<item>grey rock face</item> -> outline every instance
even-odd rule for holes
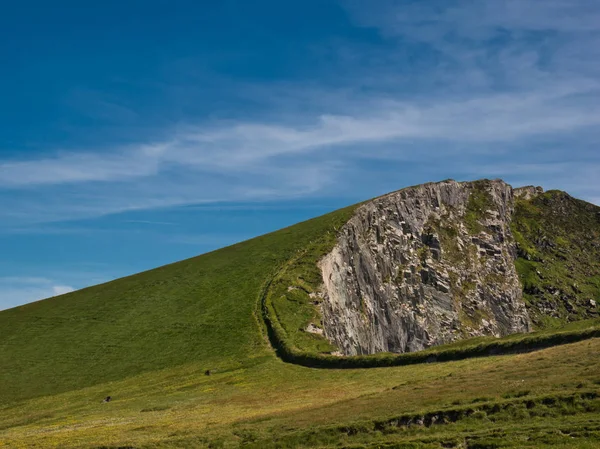
[[[537,196],[543,193],[543,189],[538,186],[523,186],[525,187],[515,188],[513,191],[515,197],[524,199],[528,200]]]
[[[385,351],[400,353],[414,351],[472,336],[491,335],[499,336],[530,330],[530,320],[522,298],[522,291],[514,265],[516,255],[515,244],[509,228],[515,194],[513,189],[501,180],[466,183],[447,181],[408,188],[376,199],[359,207],[353,217],[342,229],[337,245],[320,263],[323,276],[322,309],[325,336],[340,348],[344,355],[368,354]],[[524,189],[523,194],[536,194],[537,189]]]

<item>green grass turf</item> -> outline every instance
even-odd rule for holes
[[[141,448],[276,447],[386,447],[390,444],[441,449],[446,442],[495,440],[496,448],[545,447],[596,447],[600,442],[600,416],[597,399],[582,399],[581,395],[600,394],[600,338],[523,354],[487,357],[459,361],[385,368],[335,370],[313,369],[285,363],[271,355],[252,366],[204,375],[204,363],[195,362],[67,392],[4,405],[0,409],[0,440],[2,448],[125,447]],[[458,420],[439,425],[406,427],[402,420],[407,417],[422,417],[432,413],[442,417],[461,410],[465,412]],[[107,405],[100,402],[107,394],[115,399]],[[523,444],[530,435],[545,439]]]

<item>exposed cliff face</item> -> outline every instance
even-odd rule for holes
[[[320,263],[324,283],[322,308],[324,335],[347,355],[366,354],[384,351],[397,352],[413,351],[471,336],[488,335],[503,336],[511,333],[529,331],[531,324],[522,296],[522,289],[515,269],[516,247],[510,228],[514,205],[515,191],[503,181],[482,181],[467,183],[446,181],[404,189],[361,205],[342,230],[336,246]],[[540,194],[537,188],[523,188],[516,194],[528,197]]]

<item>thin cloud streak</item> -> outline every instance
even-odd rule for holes
[[[465,37],[482,40],[501,30],[532,31],[546,31],[551,30],[568,33],[582,33],[599,30],[600,12],[596,0],[548,0],[541,2],[534,0],[505,0],[500,2],[495,0],[450,0],[423,2],[403,2],[396,0],[380,0],[377,8],[366,7],[361,0],[343,0],[342,4],[350,10],[356,20],[366,26],[376,26],[389,35],[407,34],[423,40],[432,41],[439,41],[451,30]]]
[[[119,154],[72,153],[49,159],[9,162],[0,163],[0,187],[15,188],[39,185],[90,182],[104,182],[149,177],[178,166],[214,173],[265,171],[270,168],[261,164],[272,158],[293,155],[305,155],[343,145],[415,139],[466,142],[509,142],[534,136],[576,131],[581,128],[600,125],[600,103],[571,103],[571,98],[582,95],[600,97],[600,85],[592,82],[583,85],[571,86],[546,86],[543,92],[504,94],[461,101],[422,105],[388,101],[381,104],[376,114],[359,116],[323,115],[314,120],[312,125],[296,126],[256,123],[240,123],[224,128],[188,127],[187,133],[175,135],[170,141],[143,145],[138,149],[123,148]]]

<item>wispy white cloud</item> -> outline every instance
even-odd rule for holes
[[[33,301],[65,294],[75,290],[72,286],[58,284],[53,280],[40,277],[16,277],[0,277],[0,310],[7,309],[22,304]]]
[[[538,92],[525,96],[501,95],[464,101],[431,105],[414,105],[386,102],[376,113],[359,116],[321,116],[311,125],[291,127],[274,124],[243,123],[226,128],[208,129],[202,127],[190,134],[176,137],[170,142],[152,146],[162,150],[153,152],[124,149],[117,158],[95,154],[86,156],[71,154],[57,157],[50,162],[46,159],[3,164],[0,185],[12,190],[20,189],[27,198],[13,197],[14,205],[1,214],[6,215],[20,211],[24,220],[51,221],[92,216],[129,210],[218,201],[269,199],[311,194],[329,185],[346,164],[352,164],[355,157],[370,157],[373,143],[394,142],[394,148],[373,157],[400,159],[414,148],[402,146],[405,141],[439,141],[439,150],[428,152],[440,160],[452,155],[442,142],[462,142],[461,151],[482,152],[481,144],[492,142],[509,143],[533,137],[573,132],[600,124],[600,107],[594,104],[570,104],[570,96],[581,94],[597,95],[595,89],[587,86],[580,91],[561,93],[558,88],[550,93]],[[58,187],[40,192],[35,186],[50,184]],[[68,187],[77,183],[76,191]]]
[[[506,0],[499,2],[495,0],[451,0],[423,2],[415,1],[381,0],[375,8],[359,0],[343,0],[342,3],[354,13],[354,18],[365,25],[376,26],[391,35],[408,34],[427,40],[438,40],[446,35],[450,30],[463,36],[479,40],[487,38],[498,30],[509,30],[575,32],[579,33],[598,30],[600,19],[600,13],[596,0],[548,0],[541,2],[534,0]]]
[[[593,102],[572,102],[579,96],[600,96],[600,83],[590,82],[572,86],[563,85],[545,86],[543,91],[493,95],[460,101],[429,101],[419,104],[381,99],[374,111],[353,115],[322,115],[313,119],[306,117],[301,125],[287,126],[274,123],[237,123],[229,126],[207,125],[186,128],[185,133],[174,133],[172,140],[131,149],[121,149],[118,154],[69,153],[49,159],[9,162],[0,164],[0,186],[12,187],[80,182],[129,180],[140,177],[150,177],[179,166],[203,173],[259,173],[274,176],[279,168],[275,162],[266,165],[262,163],[282,156],[307,155],[340,146],[372,142],[399,141],[403,139],[437,139],[462,142],[509,142],[533,136],[555,134],[598,125],[600,121],[600,106]],[[301,168],[310,170],[315,168],[308,159]]]
[[[351,16],[358,25],[377,29],[385,39],[398,44],[396,48],[405,48],[407,43],[415,43],[422,46],[416,51],[432,55],[431,64],[418,70],[410,81],[412,86],[422,86],[418,79],[427,79],[433,92],[452,93],[456,91],[472,95],[481,90],[542,88],[543,84],[560,81],[575,84],[595,79],[600,72],[600,8],[595,0],[505,0],[433,0],[428,2],[383,0],[374,8],[361,1],[347,0],[342,3],[347,6]],[[383,57],[383,67],[393,66],[401,75],[411,71],[399,65],[405,60],[396,60],[401,51],[388,51]]]
[[[59,197],[67,207],[58,214],[69,215],[69,210],[77,208],[79,213],[91,215],[132,209],[239,199],[259,199],[276,195],[284,196],[311,193],[325,186],[344,163],[352,162],[351,157],[367,157],[371,152],[370,143],[393,142],[397,144],[388,157],[401,158],[405,151],[401,142],[419,140],[423,141],[456,142],[471,144],[474,151],[481,151],[477,144],[492,142],[510,143],[533,137],[576,132],[584,128],[600,125],[600,103],[572,101],[579,96],[599,96],[600,87],[591,82],[583,85],[571,86],[558,85],[549,90],[510,94],[506,93],[459,101],[424,102],[419,104],[388,100],[380,102],[376,110],[350,116],[322,115],[311,121],[305,117],[302,124],[294,126],[274,123],[238,123],[227,126],[220,125],[187,127],[184,132],[176,132],[169,141],[145,144],[138,148],[124,148],[110,154],[80,153],[58,154],[52,159],[3,162],[0,166],[0,185],[6,189],[27,191],[38,185],[59,185],[51,194]],[[31,214],[36,207],[44,209],[44,204],[32,200]],[[79,184],[77,190],[61,187],[67,184]],[[444,148],[441,144],[437,156],[444,158]],[[344,156],[343,147],[353,147]],[[463,151],[469,151],[469,145],[463,145]],[[28,205],[27,201],[21,201],[22,207]],[[44,197],[44,192],[38,192],[38,197]]]
[[[96,181],[111,181],[117,179],[152,175],[158,171],[157,160],[154,155],[162,151],[162,147],[142,145],[140,147],[123,149],[118,152],[107,153],[74,152],[64,153],[58,152],[54,157],[50,158],[10,161],[4,161],[0,163],[0,185],[7,187],[13,187],[42,184],[72,183]]]
[[[53,284],[52,289],[53,296],[57,296],[61,295],[75,291],[73,287],[65,285],[54,285]]]
[[[150,220],[126,220],[123,222],[127,223],[138,224],[159,225],[171,226],[176,224],[173,222],[160,221]]]

